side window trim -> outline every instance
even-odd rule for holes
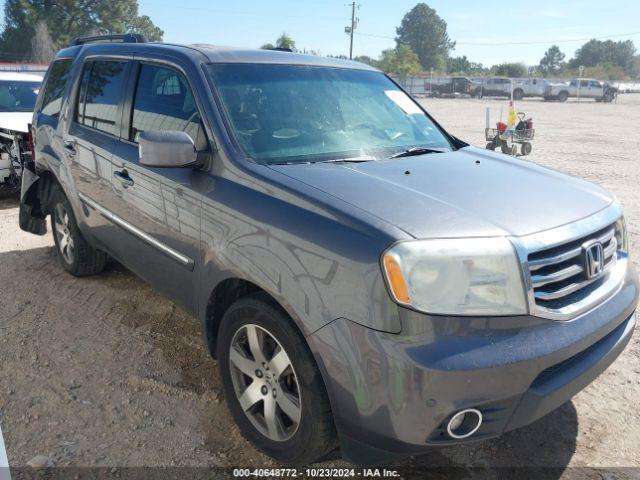
[[[71,112],[71,118],[68,123],[80,128],[84,128],[114,138],[121,139],[122,129],[121,115],[123,110],[123,104],[125,101],[125,93],[128,86],[128,81],[134,60],[132,56],[104,55],[91,55],[82,59],[79,73],[77,76],[77,84],[75,95],[71,98],[75,97]],[[93,64],[97,61],[115,61],[126,62],[124,78],[125,78],[124,84],[120,92],[120,96],[117,108],[116,120],[119,134],[115,134],[81,123],[77,119],[77,108],[79,100],[79,96],[82,89],[82,79],[85,67],[89,63]],[[86,111],[86,102],[84,102],[85,108]]]
[[[83,107],[82,116],[83,120],[85,118],[86,104],[86,98],[88,87],[88,83],[90,79],[91,75],[91,71],[94,63],[92,59],[84,62],[80,72],[80,82],[76,100],[75,107],[73,112],[72,121],[78,124],[83,126],[87,126],[85,123],[77,121],[80,114],[79,109],[80,105],[84,106]],[[84,79],[85,67],[90,64],[88,72],[87,83],[87,87],[83,93]],[[84,92],[82,100],[80,97]]]

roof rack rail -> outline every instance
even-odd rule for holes
[[[100,35],[83,37],[79,37],[73,40],[68,46],[76,46],[91,43],[103,43],[101,42],[110,43],[147,43],[147,39],[144,35],[135,33],[129,33],[125,34],[116,34]]]

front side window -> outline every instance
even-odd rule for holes
[[[197,150],[205,150],[207,145],[200,116],[197,110],[193,95],[186,80],[182,74],[170,68],[146,64],[142,64],[140,69],[133,107],[130,140],[136,142],[138,134],[143,131],[184,131],[193,139]]]
[[[78,100],[78,106],[76,118],[79,123],[116,136],[120,134],[119,129],[118,107],[122,96],[123,87],[126,77],[126,69],[128,62],[111,60],[97,60],[85,63],[81,83],[81,87]]]
[[[0,81],[0,112],[30,112],[34,109],[41,82],[13,81]]]
[[[41,97],[41,101],[39,106],[39,110],[42,114],[54,117],[58,116],[61,110],[63,94],[69,79],[69,75],[71,70],[72,60],[68,58],[62,58],[54,61],[49,68],[49,72],[47,78]]]
[[[445,135],[429,118],[413,100],[380,72],[310,66],[253,64],[213,64],[208,67],[214,83],[219,92],[236,138],[248,156],[263,163],[310,162],[345,159],[382,159],[413,147],[451,150],[451,145]]]

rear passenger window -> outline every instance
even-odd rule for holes
[[[46,83],[43,89],[42,95],[38,111],[48,116],[57,117],[61,111],[62,99],[63,94],[68,81],[72,63],[72,59],[64,59],[56,60],[51,64]]]
[[[127,61],[101,60],[86,62],[83,71],[78,101],[78,106],[76,118],[78,123],[118,136],[119,130],[118,108],[122,93],[125,80]]]
[[[197,150],[205,150],[208,145],[202,128],[201,119],[196,107],[193,96],[186,80],[182,74],[172,69],[142,63],[136,90],[131,125],[130,140],[136,142],[139,133],[145,131],[185,131],[193,140]]]

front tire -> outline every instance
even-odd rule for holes
[[[106,254],[90,245],[80,231],[70,204],[64,193],[58,188],[53,191],[50,205],[51,225],[57,254],[62,267],[69,273],[75,276],[86,276],[100,273],[104,268],[106,261]]]
[[[288,316],[266,296],[259,294],[238,300],[228,309],[223,318],[218,337],[217,351],[227,404],[244,437],[266,454],[283,463],[298,465],[309,464],[323,457],[337,446],[335,428],[327,394],[319,371],[304,338]]]
[[[569,97],[569,96],[568,92],[564,91],[560,91],[556,99],[560,102],[566,102]]]

